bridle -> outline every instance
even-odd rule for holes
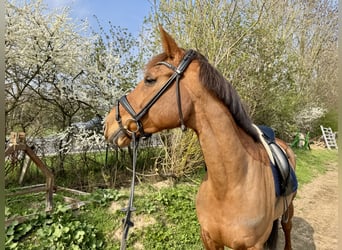
[[[169,63],[164,61],[159,62],[155,65],[163,65],[169,68],[175,72],[171,76],[163,86],[143,108],[137,114],[128,101],[126,95],[122,96],[117,102],[116,109],[116,120],[118,123],[121,131],[125,132],[126,135],[131,138],[131,136],[134,132],[137,135],[139,132],[139,136],[147,138],[152,134],[145,133],[142,124],[141,120],[147,113],[150,109],[156,102],[175,81],[176,83],[176,89],[178,112],[182,130],[186,129],[185,125],[182,111],[181,106],[181,100],[179,83],[182,76],[184,72],[190,63],[194,58],[197,53],[193,50],[188,50],[184,56],[178,67],[176,67]],[[132,117],[125,121],[125,125],[123,125],[119,109],[120,104],[130,115]],[[128,124],[133,121],[136,125],[136,130],[130,130]]]
[[[193,50],[188,50],[185,54],[183,58],[178,67],[176,67],[169,63],[164,61],[159,62],[155,65],[163,65],[169,68],[174,71],[174,72],[164,85],[142,109],[138,114],[135,111],[128,101],[126,95],[122,96],[117,102],[116,109],[116,120],[118,123],[121,131],[123,131],[126,135],[132,139],[133,149],[132,169],[133,175],[131,183],[130,198],[129,196],[128,207],[123,209],[123,212],[126,212],[126,216],[123,220],[124,231],[122,236],[120,250],[126,250],[126,241],[128,234],[129,228],[135,226],[131,220],[131,214],[135,209],[133,206],[134,191],[135,181],[135,175],[137,155],[138,142],[140,137],[145,138],[151,136],[151,134],[145,133],[141,120],[147,113],[150,109],[156,102],[175,81],[176,83],[176,89],[177,103],[180,122],[183,132],[186,128],[183,115],[181,108],[180,83],[180,79],[188,66],[194,58],[197,53]],[[124,126],[123,125],[119,110],[120,105],[130,114],[131,118],[127,119]],[[137,127],[135,130],[130,130],[128,126],[130,122],[134,122]]]

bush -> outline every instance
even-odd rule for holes
[[[53,214],[39,213],[23,223],[19,223],[15,220],[6,230],[6,238],[5,249],[23,249],[25,248],[33,250],[52,249],[58,250],[71,249],[75,250],[82,249],[103,249],[104,243],[104,236],[89,222],[78,217],[69,209],[65,206],[59,204]]]
[[[323,127],[330,127],[334,133],[335,132],[338,131],[338,110],[334,109],[332,110],[330,110],[321,117],[321,118],[314,122],[313,126],[312,137],[314,137],[321,136],[322,134],[320,127],[320,125],[323,125]]]

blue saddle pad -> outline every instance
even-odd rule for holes
[[[298,187],[298,183],[296,175],[292,167],[290,167],[290,171],[289,180],[286,184],[291,186],[289,187],[282,187],[281,185],[282,183],[279,171],[277,167],[274,164],[270,163],[273,174],[275,187],[275,192],[277,197],[287,195],[296,191],[297,191]]]

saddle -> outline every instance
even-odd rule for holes
[[[268,145],[272,154],[274,161],[271,161],[271,165],[275,183],[276,191],[276,196],[286,196],[296,191],[298,186],[297,178],[294,171],[289,162],[288,157],[283,149],[276,143],[274,131],[270,128],[266,126],[260,125],[262,126],[258,126],[262,133],[263,137]]]

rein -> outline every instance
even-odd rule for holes
[[[127,208],[125,208],[121,211],[126,212],[126,216],[123,220],[123,226],[124,228],[122,237],[120,250],[126,250],[126,242],[128,234],[129,228],[134,226],[134,224],[131,220],[131,213],[136,210],[133,206],[135,179],[137,155],[138,142],[140,137],[146,138],[152,135],[144,132],[141,120],[147,113],[150,109],[172,84],[175,80],[176,86],[177,103],[180,122],[182,131],[186,129],[184,122],[183,114],[181,108],[180,83],[180,79],[188,66],[195,56],[196,52],[192,50],[188,50],[177,68],[169,63],[165,62],[166,61],[159,62],[155,65],[163,65],[173,70],[174,72],[168,80],[163,86],[155,95],[142,109],[138,114],[135,111],[128,101],[126,95],[122,96],[117,102],[116,109],[116,120],[118,123],[121,131],[123,131],[126,135],[132,139],[133,151],[133,156],[132,169],[133,174],[132,178],[131,185],[130,195]],[[127,122],[123,125],[119,110],[120,103],[131,116],[132,117],[125,121]],[[129,130],[128,126],[130,122],[134,122],[137,126],[136,130]],[[136,135],[139,133],[139,136]]]
[[[139,139],[140,138],[136,137],[136,133],[132,133],[133,154],[132,165],[132,175],[131,186],[130,195],[127,207],[122,209],[122,212],[126,212],[126,216],[125,217],[122,221],[124,226],[121,242],[120,250],[125,250],[126,248],[126,241],[128,234],[129,229],[134,226],[134,224],[131,220],[131,213],[136,210],[133,206],[134,193],[135,183],[136,168],[137,154]]]

